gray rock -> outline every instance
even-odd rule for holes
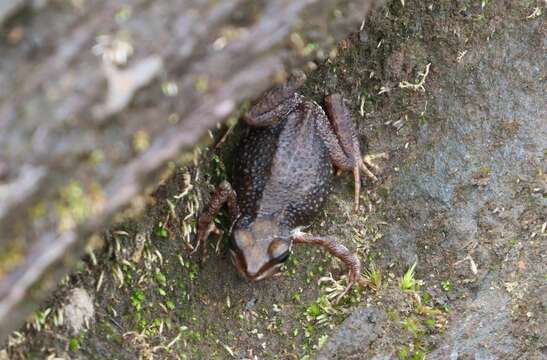
[[[76,335],[85,328],[87,328],[94,319],[95,315],[93,300],[86,290],[82,288],[75,288],[70,292],[66,303],[63,308],[63,314],[65,323],[72,334]]]
[[[450,305],[456,309],[452,314],[450,324],[438,348],[431,355],[431,359],[498,359],[512,357],[517,349],[517,335],[512,328],[511,297],[497,285],[504,276],[503,268],[498,270],[499,257],[511,236],[518,233],[518,219],[529,205],[518,194],[517,178],[528,182],[542,165],[543,153],[547,147],[547,113],[544,100],[544,86],[537,79],[541,77],[543,59],[532,55],[540,33],[536,27],[526,24],[500,34],[498,38],[472,51],[467,60],[473,71],[450,71],[444,74],[444,83],[434,95],[434,106],[443,121],[423,126],[418,136],[418,146],[425,149],[416,161],[400,173],[393,196],[407,215],[406,223],[391,225],[385,238],[386,244],[401,261],[408,264],[408,253],[417,248],[420,241],[427,242],[428,249],[417,249],[422,268],[443,268],[448,258],[462,259],[471,254],[477,263],[479,276],[476,289],[469,289],[473,295],[465,300],[454,300]],[[473,277],[467,265],[461,269],[453,269],[460,277]],[[496,215],[492,207],[506,210]],[[430,248],[437,248],[436,258]]]
[[[547,146],[547,112],[543,96],[544,87],[539,79],[542,75],[542,59],[532,55],[538,33],[534,26],[525,25],[514,30],[505,32],[495,41],[490,41],[484,48],[478,47],[468,54],[468,64],[473,71],[444,71],[442,84],[433,96],[433,110],[441,120],[423,125],[418,133],[419,158],[400,172],[392,196],[408,217],[402,229],[395,224],[390,231],[395,233],[408,232],[403,239],[419,237],[435,217],[445,221],[447,236],[444,246],[456,249],[478,237],[477,220],[488,201],[510,208],[518,206],[510,217],[514,220],[522,211],[522,206],[511,201],[516,193],[515,182],[517,178],[524,180],[530,179],[536,169],[540,167],[544,150]],[[397,241],[392,244],[398,246]]]
[[[385,237],[384,244],[386,245],[384,248],[386,253],[390,254],[391,257],[394,253],[403,263],[407,267],[411,266],[417,259],[417,254],[416,243],[414,239],[414,235],[409,230],[402,227],[397,224],[391,224],[384,235]]]
[[[478,360],[490,360],[502,358],[514,353],[516,340],[511,333],[511,312],[509,296],[500,289],[496,289],[486,286],[478,292],[478,297],[466,304],[462,314],[456,310],[453,314],[452,326],[444,336],[445,340],[443,344],[431,354],[431,359],[444,359],[455,360],[463,358],[472,358]]]
[[[0,2],[0,26],[2,26],[5,20],[15,13],[18,10],[26,4],[26,0],[4,0]]]
[[[319,351],[315,360],[350,359],[366,359],[369,346],[382,334],[384,325],[387,319],[386,315],[383,311],[373,307],[369,308],[361,307],[351,314],[343,323],[335,333],[329,339]]]
[[[451,310],[447,330],[435,340],[436,346],[428,359],[471,359],[482,360],[514,358],[522,349],[512,307],[514,299],[500,286],[513,271],[503,260],[511,256],[510,241],[522,231],[519,220],[523,214],[539,207],[542,200],[521,196],[524,182],[533,182],[536,175],[545,169],[544,152],[547,147],[547,110],[544,97],[544,56],[534,56],[544,40],[538,22],[520,24],[498,33],[497,37],[473,49],[467,54],[465,67],[440,70],[429,101],[430,111],[436,115],[418,128],[416,154],[411,162],[403,164],[393,179],[393,190],[387,200],[388,214],[394,214],[375,247],[385,254],[387,263],[398,262],[403,268],[418,259],[418,277],[437,285],[440,281],[437,274],[458,283],[457,289],[448,294],[447,305]],[[319,353],[318,359],[350,359],[385,358],[390,349],[377,339],[381,323],[373,323],[367,318],[371,309],[359,309],[347,319]],[[541,279],[541,273],[532,274],[528,268],[530,278]],[[530,305],[539,300],[528,299]]]

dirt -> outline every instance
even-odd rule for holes
[[[226,176],[226,165],[238,131],[231,131],[214,150],[197,151],[195,166],[181,168],[172,163],[173,173],[150,195],[143,198],[147,210],[138,218],[129,211],[112,228],[99,236],[75,273],[64,279],[57,292],[24,328],[11,336],[5,351],[12,359],[58,357],[92,359],[176,358],[189,359],[539,359],[547,358],[546,216],[545,212],[547,128],[545,104],[545,27],[540,2],[434,1],[391,1],[371,15],[361,32],[340,44],[338,54],[311,74],[303,92],[319,101],[328,93],[339,91],[350,101],[367,153],[389,152],[391,160],[378,162],[383,170],[380,184],[367,184],[360,213],[352,213],[352,175],[342,175],[325,211],[308,231],[337,237],[361,256],[369,286],[355,290],[338,305],[329,298],[344,284],[344,267],[317,249],[297,248],[280,276],[252,285],[240,280],[229,261],[221,234],[212,237],[210,257],[202,264],[189,255],[196,215],[216,184]],[[64,301],[76,287],[85,289],[95,301],[95,321],[74,337],[61,316]],[[219,140],[230,126],[221,127],[213,134]],[[225,214],[217,226],[226,231]],[[414,276],[407,271],[416,263]]]

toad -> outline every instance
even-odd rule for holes
[[[226,204],[232,221],[229,245],[231,259],[241,276],[250,281],[262,280],[276,273],[290,254],[292,246],[298,244],[308,244],[320,246],[343,262],[349,268],[348,285],[342,295],[354,284],[361,281],[361,266],[358,257],[331,237],[310,235],[301,231],[321,209],[332,187],[335,169],[352,171],[355,183],[354,209],[359,208],[360,179],[361,173],[375,181],[376,177],[372,171],[377,169],[372,160],[382,154],[362,158],[355,128],[341,94],[332,94],[325,99],[326,112],[314,101],[305,97],[296,91],[306,80],[305,73],[295,72],[286,83],[272,89],[260,98],[242,118],[249,127],[236,152],[232,183],[222,182],[212,197],[208,206],[198,219],[196,249],[201,246],[205,255],[207,248],[206,243],[212,222],[219,210]]]

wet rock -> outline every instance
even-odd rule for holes
[[[392,224],[388,229],[386,233],[384,234],[385,238],[384,244],[386,245],[385,252],[399,259],[404,263],[405,267],[409,267],[417,260],[416,247],[416,243],[411,232],[396,224]]]
[[[351,314],[334,334],[329,339],[325,345],[321,348],[315,360],[348,359],[364,359],[369,357],[368,349],[373,342],[382,334],[384,325],[387,319],[385,312],[374,307],[368,308],[361,307]],[[377,358],[382,360],[382,357]]]
[[[70,292],[66,303],[63,308],[63,312],[65,323],[72,334],[76,335],[83,329],[88,327],[90,323],[94,320],[95,314],[93,302],[92,298],[86,290],[82,288],[75,288]]]
[[[516,340],[511,333],[511,317],[510,298],[501,289],[490,289],[488,285],[479,290],[477,298],[466,304],[463,313],[455,312],[452,319],[453,325],[445,335],[444,343],[430,355],[432,359],[458,359],[463,358],[484,359],[499,359],[514,353]]]
[[[531,358],[540,351],[545,331],[541,321],[533,324],[531,319],[539,312],[529,310],[541,301],[538,296],[526,291],[527,287],[541,286],[544,272],[537,267],[525,269],[526,281],[515,281],[520,257],[539,258],[536,248],[522,232],[530,232],[529,223],[542,218],[538,213],[542,203],[541,197],[526,196],[545,172],[544,152],[547,147],[547,111],[544,100],[544,70],[543,57],[535,55],[545,40],[538,22],[520,24],[499,33],[497,37],[467,52],[465,67],[443,68],[430,85],[429,109],[434,115],[418,127],[416,135],[416,149],[392,179],[392,190],[386,202],[388,220],[383,237],[373,246],[385,255],[384,267],[395,262],[402,271],[417,259],[417,277],[424,280],[434,295],[442,279],[449,279],[455,287],[444,295],[435,295],[435,301],[450,309],[450,317],[446,331],[436,341],[430,359],[503,359],[526,353],[523,358]],[[377,340],[379,325],[371,323],[364,313],[367,309],[358,309],[337,331],[321,351],[318,359],[348,359],[385,358],[389,346]],[[405,74],[403,51],[388,58],[389,71]],[[399,338],[396,331],[385,336],[394,341]],[[521,246],[520,254],[513,248],[516,238]],[[515,312],[516,304],[522,309],[520,316]],[[529,335],[522,341],[524,331]]]
[[[536,79],[541,77],[541,64],[538,58],[530,55],[539,35],[535,27],[527,25],[503,34],[496,42],[491,42],[467,55],[475,71],[446,71],[433,99],[433,109],[441,120],[423,124],[418,131],[416,160],[404,165],[394,181],[393,192],[389,201],[393,203],[392,212],[401,215],[400,221],[391,221],[381,245],[390,249],[389,255],[408,265],[417,250],[419,260],[431,254],[423,249],[424,244],[449,251],[461,258],[467,256],[466,247],[474,248],[483,263],[491,261],[492,250],[480,240],[484,233],[512,233],[520,215],[525,211],[526,203],[516,195],[523,189],[516,184],[520,181],[530,181],[541,166],[544,150],[547,146],[546,112],[541,85]]]
[[[408,264],[410,252],[417,251],[419,266],[427,272],[439,272],[448,277],[452,274],[462,279],[471,278],[478,274],[478,283],[461,290],[472,295],[460,301],[458,296],[449,297],[450,306],[456,308],[443,341],[430,358],[455,359],[463,358],[496,359],[511,356],[516,349],[517,335],[512,329],[511,297],[494,284],[505,276],[504,267],[499,264],[500,259],[508,257],[508,243],[519,231],[519,217],[530,204],[518,194],[523,190],[518,181],[531,181],[541,165],[547,143],[546,110],[544,104],[542,85],[537,80],[541,75],[541,60],[534,56],[534,44],[540,42],[538,28],[527,24],[501,34],[499,38],[468,54],[475,71],[449,71],[445,73],[432,102],[443,120],[425,124],[418,132],[418,147],[424,149],[413,163],[400,172],[392,196],[404,221],[389,227],[384,243],[401,262]],[[453,261],[474,258],[475,270],[463,261]]]

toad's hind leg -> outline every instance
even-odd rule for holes
[[[230,217],[233,224],[239,215],[239,210],[235,191],[232,188],[229,182],[223,181],[218,187],[216,191],[213,195],[205,211],[200,215],[197,226],[197,241],[196,246],[192,252],[193,253],[197,252],[200,246],[203,247],[203,258],[205,259],[207,252],[207,240],[210,233],[211,232],[210,227],[214,219],[224,204],[227,204]]]
[[[296,93],[296,90],[302,86],[306,79],[305,73],[299,71],[295,71],[284,84],[278,86],[266,92],[251,108],[247,113],[243,115],[243,120],[249,125],[255,127],[267,127],[275,124],[281,119],[295,109],[302,101],[302,96]]]
[[[380,169],[373,163],[373,159],[389,157],[385,153],[366,156],[362,158],[356,129],[349,112],[343,101],[342,95],[337,94],[332,94],[325,99],[328,118],[322,117],[317,117],[317,124],[318,130],[326,145],[334,165],[342,170],[352,170],[354,175],[355,187],[355,210],[357,211],[359,207],[360,183],[360,177],[361,171],[374,182],[378,180],[372,170],[377,171]]]
[[[361,276],[361,264],[359,258],[348,250],[344,245],[337,243],[334,239],[327,237],[315,236],[299,232],[296,232],[291,237],[291,241],[295,244],[307,244],[319,246],[325,249],[332,255],[338,258],[347,266],[349,271],[348,276],[348,285],[337,298],[337,302],[349,291],[354,284],[363,284],[364,282]]]

